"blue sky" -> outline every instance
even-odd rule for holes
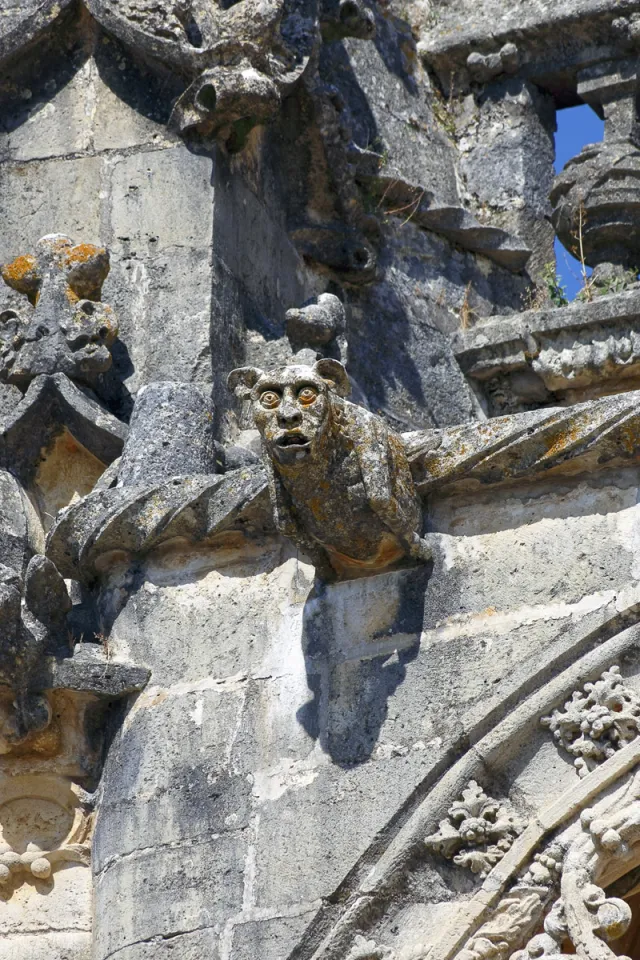
[[[560,172],[568,160],[579,152],[584,145],[602,140],[604,132],[604,124],[590,107],[583,105],[557,111],[557,131],[555,137],[555,146],[556,152],[555,167],[556,173]],[[581,288],[580,264],[574,259],[556,239],[555,246],[558,276],[562,285],[566,287],[566,295],[569,300],[573,299]]]

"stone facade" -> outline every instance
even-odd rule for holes
[[[0,960],[435,960],[640,959],[640,778],[640,371],[637,184],[640,0],[206,0],[0,0],[0,865]],[[605,117],[605,137],[553,174],[556,111],[584,101]],[[579,300],[559,306],[549,293],[555,235],[595,270]]]

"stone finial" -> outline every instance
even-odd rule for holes
[[[265,463],[270,476],[270,490],[277,527],[308,555],[322,579],[352,578],[392,568],[407,558],[429,560],[432,554],[426,541],[421,538],[422,511],[402,442],[380,418],[346,400],[351,385],[345,368],[336,360],[325,358],[311,366],[293,365],[266,372],[250,366],[232,371],[228,379],[229,390],[248,402],[263,442]]]
[[[456,864],[467,868],[482,877],[486,876],[494,865],[500,861],[524,828],[524,824],[503,804],[488,796],[475,781],[470,781],[460,800],[453,802],[445,819],[440,822],[438,831],[425,839],[427,848],[442,855]]]
[[[640,220],[637,211],[640,194],[640,130],[637,106],[640,77],[636,60],[601,63],[582,71],[579,76],[578,95],[605,115],[604,142],[586,145],[576,157],[569,161],[555,181],[550,197],[553,209],[552,222],[559,239],[570,253],[594,268],[595,279],[621,275],[626,271],[640,269]]]
[[[289,309],[285,315],[287,335],[294,351],[307,347],[319,349],[325,347],[344,331],[345,321],[345,312],[343,304],[337,296],[329,293],[324,293],[312,298],[300,307]]]
[[[614,665],[594,683],[585,684],[583,690],[574,692],[570,700],[564,704],[564,710],[556,709],[549,715],[541,719],[542,725],[549,728],[559,746],[576,758],[574,764],[580,777],[584,777],[592,770],[637,737],[640,730],[640,697],[626,686],[620,674],[620,668]]]
[[[0,380],[23,387],[40,374],[64,373],[71,378],[88,384],[110,367],[112,361],[110,349],[118,333],[117,324],[112,309],[100,301],[102,286],[109,272],[109,254],[105,249],[91,244],[74,244],[67,236],[49,235],[38,241],[35,254],[24,255],[0,267],[0,272],[5,283],[22,297],[0,312]]]

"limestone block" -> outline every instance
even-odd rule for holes
[[[307,910],[301,913],[289,914],[271,919],[248,921],[236,925],[233,931],[232,956],[238,960],[252,960],[256,957],[266,960],[286,960],[307,925],[313,917],[315,911]]]
[[[283,673],[299,642],[302,605],[310,586],[308,581],[296,586],[296,563],[292,561],[279,568],[280,544],[272,543],[240,553],[241,542],[232,540],[227,549],[221,548],[212,556],[193,554],[187,564],[197,574],[194,581],[180,569],[180,557],[168,556],[163,564],[148,568],[148,583],[123,606],[112,628],[114,650],[128,652],[153,668],[153,683],[165,687],[182,682],[195,682],[204,677],[219,678]],[[104,600],[106,617],[112,595],[106,589]],[[210,569],[217,559],[220,569]],[[250,606],[245,603],[248,596],[253,597]]]
[[[398,756],[342,770],[338,765],[320,768],[292,782],[281,796],[258,805],[259,820],[255,845],[255,871],[254,893],[256,907],[265,908],[308,902],[327,895],[335,889],[347,872],[346,865],[356,863],[388,820],[390,812],[398,807],[422,779],[429,763],[422,750],[403,756]]]
[[[164,848],[153,848],[126,859],[115,859],[95,880],[96,918],[94,938],[94,960],[105,960],[113,953],[144,940],[166,939],[198,929],[212,927],[218,932],[242,902],[243,880],[246,840],[241,836],[224,836],[216,838],[207,836]]]
[[[153,241],[134,247],[126,243],[126,249],[113,254],[111,274],[107,285],[110,301],[118,312],[121,342],[125,344],[126,350],[115,352],[113,371],[125,380],[126,389],[134,394],[145,383],[159,379],[206,382],[211,381],[211,351],[210,312],[212,280],[209,255],[206,251],[181,247],[156,257],[153,253]]]
[[[130,255],[140,245],[153,244],[153,250],[158,254],[179,248],[208,247],[212,238],[213,194],[211,184],[211,161],[209,157],[191,153],[181,144],[166,149],[133,153],[115,159],[111,175],[112,224],[115,237],[114,252]],[[163,197],[163,203],[156,202],[158,195]]]
[[[432,95],[419,67],[413,39],[408,31],[402,32],[391,19],[379,16],[377,20],[376,44],[348,40],[343,45],[333,44],[324,46],[322,68],[334,83],[338,83],[350,109],[356,142],[362,149],[370,149],[385,156],[385,170],[390,176],[416,183],[435,193],[443,202],[458,203],[458,196],[454,164],[454,146],[435,122],[432,106]]]
[[[415,299],[410,292],[414,286],[411,274],[418,271],[415,262],[408,264],[407,277],[399,269],[390,271],[386,281],[371,287],[351,301],[351,314],[347,327],[350,372],[365,394],[372,410],[382,412],[396,429],[442,426],[474,419],[474,405],[470,391],[453,358],[447,336],[437,327],[438,311],[429,301]]]
[[[92,926],[91,887],[91,873],[87,866],[71,864],[56,870],[54,877],[47,880],[34,880],[25,882],[3,905],[3,915],[0,928],[2,932],[0,941],[5,947],[5,938],[27,936],[35,940],[38,936],[43,940],[53,933],[53,944],[58,937],[64,942],[64,936],[77,937],[78,942],[84,947],[86,935],[90,935]]]
[[[302,261],[290,240],[278,202],[279,198],[270,191],[262,191],[258,194],[238,177],[233,177],[220,161],[215,170],[215,200],[213,210],[213,239],[215,252],[251,299],[253,306],[246,319],[247,325],[263,332],[284,334],[284,317],[286,309],[305,300],[309,292],[308,285],[309,281]],[[217,326],[222,320],[222,316],[214,314],[216,326],[213,335],[215,339]]]
[[[41,935],[25,934],[14,936],[3,936],[0,942],[0,960],[91,960],[92,952],[91,933],[63,932],[53,932],[49,931]]]
[[[479,104],[462,132],[459,172],[466,196],[476,210],[487,204],[495,213],[493,222],[516,233],[534,251],[528,267],[534,275],[553,259],[553,231],[548,221],[551,210],[548,197],[552,185],[554,152],[553,137],[555,122],[551,101],[531,85],[515,78],[495,85],[490,95],[480,98]]]
[[[9,163],[0,165],[0,193],[3,198],[3,210],[5,226],[0,239],[0,262],[7,263],[25,250],[33,249],[40,237],[56,233],[64,233],[74,237],[99,239],[101,231],[101,162],[98,158],[85,156],[81,158],[57,159],[25,163]]]
[[[247,775],[237,772],[230,766],[228,758],[244,708],[243,683],[228,684],[229,689],[208,689],[204,688],[182,693],[177,689],[166,691],[151,687],[139,701],[110,759],[105,775],[105,794],[94,840],[94,869],[99,873],[120,857],[137,856],[142,849],[157,848],[159,857],[166,845],[188,844],[196,838],[238,834],[247,828],[250,815],[251,784]],[[211,865],[212,872],[223,865]]]
[[[164,938],[160,935],[152,937],[150,940],[132,944],[119,950],[117,955],[120,960],[181,960],[201,960],[205,957],[209,960],[219,960],[217,928],[211,927],[189,932],[175,934],[168,938]]]
[[[93,74],[95,70],[90,60],[75,64],[79,69],[69,78],[69,82],[56,89],[56,81],[49,78],[47,85],[41,88],[25,87],[24,99],[7,111],[7,129],[0,134],[0,148],[4,159],[19,162],[65,156],[69,154],[88,152],[91,146],[91,111],[87,109],[89,100],[93,92]]]

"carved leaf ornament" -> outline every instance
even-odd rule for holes
[[[501,803],[487,796],[475,781],[470,781],[460,800],[455,800],[449,809],[447,819],[440,821],[438,832],[424,839],[427,848],[440,853],[448,859],[452,859],[456,865],[466,867],[483,878],[510,848],[515,838],[522,832],[524,825]]]
[[[580,777],[584,777],[598,765],[608,759],[618,750],[636,738],[640,729],[640,699],[635,692],[626,687],[618,666],[612,666],[594,683],[586,683],[583,691],[575,691],[563,710],[555,709],[552,714],[541,719],[541,723],[550,729],[559,746],[576,758],[574,764]]]

